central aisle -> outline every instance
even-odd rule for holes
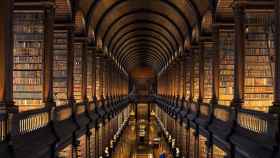
[[[135,119],[131,119],[128,126],[125,130],[120,140],[119,144],[118,144],[112,157],[115,158],[159,158],[160,154],[164,152],[167,156],[167,158],[172,158],[171,154],[168,147],[161,134],[159,127],[156,122],[155,118],[152,117],[150,122],[149,124],[147,120],[142,119],[137,121],[137,124]],[[160,138],[158,142],[156,138]]]

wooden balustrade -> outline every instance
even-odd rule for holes
[[[62,121],[67,119],[71,117],[72,113],[72,108],[66,105],[64,106],[60,106],[55,109],[56,115],[55,113],[56,117],[56,121]]]
[[[196,113],[198,109],[197,108],[197,104],[195,103],[190,103],[190,108],[191,112]]]
[[[6,139],[8,131],[8,123],[7,118],[8,120],[7,114],[0,114],[0,142],[4,141]]]
[[[230,111],[229,107],[218,105],[214,107],[214,115],[216,119],[226,122],[229,121],[230,115]]]
[[[237,118],[237,123],[240,127],[245,129],[249,131],[257,133],[263,136],[266,135],[272,135],[276,132],[278,124],[278,118],[276,115],[272,115],[272,114],[255,111],[249,110],[241,109],[238,111]]]
[[[88,104],[88,108],[87,108],[89,112],[92,112],[94,110],[95,106],[94,102],[89,102]]]
[[[200,107],[200,113],[205,116],[208,116],[209,114],[209,104],[201,104]]]
[[[76,114],[79,115],[85,112],[86,110],[85,105],[82,103],[78,103],[80,104],[76,104]]]
[[[23,135],[37,130],[45,127],[49,124],[50,120],[50,109],[48,108],[43,108],[45,109],[41,109],[29,111],[18,113],[13,115],[12,122],[12,135]]]

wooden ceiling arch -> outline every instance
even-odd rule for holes
[[[122,64],[132,64],[127,71],[134,68],[135,66],[144,65],[152,66],[158,72],[164,67],[180,48],[185,50],[190,44],[190,39],[192,39],[192,32],[194,27],[201,22],[203,16],[209,8],[214,2],[214,0],[132,0],[80,0],[78,2],[79,6],[86,16],[85,18],[87,25],[92,25],[95,35],[95,41],[101,43],[102,41],[102,48],[106,47],[111,54]]]

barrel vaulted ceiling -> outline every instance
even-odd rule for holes
[[[109,51],[112,56],[119,61],[122,66],[126,68],[127,72],[138,66],[148,66],[159,72],[177,52],[183,50],[185,40],[191,37],[192,28],[201,22],[202,17],[213,2],[210,0],[76,0],[77,8],[84,13],[87,26],[91,26],[94,31],[95,38],[97,45]]]

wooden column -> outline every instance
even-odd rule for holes
[[[275,68],[274,89],[274,100],[273,105],[274,106],[270,107],[269,111],[275,113],[273,112],[278,112],[279,114],[280,102],[280,36],[279,38],[280,34],[280,2],[279,0],[275,0],[275,19],[276,23],[275,24],[276,32],[274,33],[275,37]]]
[[[13,75],[12,77],[13,71],[13,48],[12,50],[13,43],[12,22],[13,0],[4,0],[0,1],[0,10],[1,14],[0,19],[1,24],[0,27],[0,112],[5,112],[8,106],[13,105],[13,98],[12,94],[13,86],[12,88],[13,82]]]
[[[245,55],[245,33],[244,20],[245,22],[244,15],[244,10],[237,2],[234,7],[234,11],[235,31],[235,59],[234,68],[235,66],[234,73],[234,77],[235,75],[234,82],[234,97],[232,106],[237,107],[241,107],[244,101],[244,79],[245,65],[244,61]]]
[[[54,10],[53,6],[47,6],[49,7],[45,9],[45,28],[46,26],[44,37],[45,42],[44,43],[44,62],[43,71],[44,73],[43,98],[44,96],[43,100],[46,104],[47,102],[47,106],[52,106],[54,105],[53,96],[53,51],[54,25]]]
[[[214,57],[212,61],[213,68],[212,71],[213,82],[212,83],[212,99],[211,101],[212,105],[216,105],[218,103],[219,93],[219,66],[220,62],[219,55],[219,27],[217,26],[215,26],[213,30],[213,38],[215,42],[215,52]]]

